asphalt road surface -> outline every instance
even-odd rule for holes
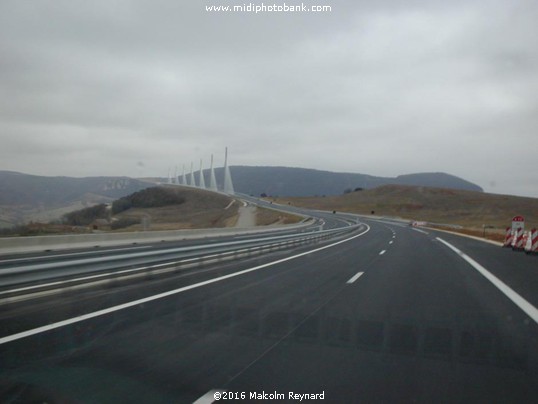
[[[0,397],[2,402],[93,403],[169,403],[214,402],[216,396],[225,402],[312,402],[344,403],[447,402],[524,403],[538,402],[538,258],[467,238],[425,230],[417,230],[398,223],[364,220],[362,225],[345,237],[177,273],[165,277],[80,290],[74,289],[25,301],[0,304]],[[345,216],[334,218],[349,224]]]

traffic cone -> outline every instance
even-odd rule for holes
[[[528,254],[535,252],[538,252],[538,230],[534,227],[529,233],[528,238],[525,245],[525,252]]]
[[[518,251],[523,250],[523,236],[524,232],[522,228],[517,228],[515,232],[512,247],[513,250]]]

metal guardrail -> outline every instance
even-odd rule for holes
[[[261,226],[241,229],[237,228],[199,229],[135,232],[101,233],[66,235],[30,236],[26,237],[0,237],[0,254],[5,254],[51,250],[96,247],[94,246],[113,246],[164,241],[172,241],[210,237],[243,235],[272,232],[277,233],[312,226],[312,222],[306,219],[299,223],[270,228]]]
[[[304,234],[275,236],[254,240],[244,240],[225,243],[219,243],[220,250],[215,250],[214,245],[185,247],[184,250],[195,250],[197,254],[185,256],[170,261],[154,263],[154,264],[138,266],[134,268],[119,267],[111,272],[112,268],[102,271],[59,277],[49,278],[41,282],[12,284],[6,285],[0,291],[0,304],[13,303],[19,301],[67,290],[72,291],[77,289],[107,284],[140,278],[150,279],[169,273],[174,273],[215,263],[229,261],[297,247],[306,244],[319,242],[330,238],[344,236],[358,229],[362,226],[359,224],[337,229],[325,230]],[[156,258],[163,255],[163,251],[153,251],[145,253],[136,253],[137,256],[151,254]],[[86,264],[88,260],[76,260],[61,263],[61,267],[66,268],[73,267],[73,262],[82,261]],[[40,270],[58,269],[53,263]],[[17,267],[13,267],[12,276],[17,276]],[[39,265],[32,265],[32,270],[39,270]],[[5,275],[0,272],[0,279]],[[117,262],[122,260],[113,260]]]

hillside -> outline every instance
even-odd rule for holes
[[[115,200],[111,203],[95,205],[67,213],[53,223],[34,223],[1,230],[0,234],[10,237],[16,236],[121,231],[161,230],[174,230],[178,229],[232,227],[237,222],[240,203],[225,195],[188,187],[168,186],[157,186],[144,189]]]
[[[194,188],[173,186],[160,186],[143,190],[117,200],[112,205],[111,230],[162,230],[234,227],[239,225],[240,217],[244,214],[252,215],[252,226],[260,226],[295,223],[303,219],[301,217],[265,209],[259,209],[252,206],[243,207],[240,201],[225,195]]]
[[[481,228],[484,224],[503,229],[511,223],[511,218],[517,214],[523,215],[526,219],[527,226],[538,226],[538,199],[512,196],[491,194],[479,192],[428,187],[423,187],[396,185],[386,185],[374,189],[352,192],[344,195],[328,197],[314,197],[275,199],[280,203],[290,203],[294,205],[316,209],[344,211],[369,215],[374,211],[375,215],[400,217],[405,219],[463,226],[473,228]]]
[[[445,173],[423,173],[403,175],[395,177],[379,177],[362,174],[350,173],[341,173],[300,168],[276,167],[231,166],[230,168],[233,179],[235,191],[256,196],[263,194],[274,196],[305,196],[340,195],[347,189],[363,188],[368,189],[390,184],[401,185],[415,185],[467,190],[481,192],[482,188],[468,181]],[[219,182],[223,177],[223,169],[216,169],[216,175]],[[207,184],[209,180],[209,171],[205,170],[204,174]]]
[[[123,177],[88,177],[84,178],[36,176],[7,171],[0,171],[0,229],[31,222],[48,222],[59,218],[66,213],[101,203],[108,203],[118,198],[155,185],[159,180],[140,180]],[[440,187],[481,191],[480,187],[460,178],[442,173],[430,173],[412,174],[389,178],[349,173],[339,173],[300,168],[231,166],[231,170],[236,191],[257,196],[264,194],[275,196],[341,195],[345,190],[352,190],[358,187],[368,189],[387,184],[404,184]],[[216,169],[217,181],[222,184],[223,168]],[[206,184],[209,184],[209,170],[204,170]]]
[[[237,218],[239,203],[235,202],[228,196],[198,189],[172,186],[162,186],[144,190],[115,201],[112,206],[112,212],[119,212],[113,216],[112,223],[122,222],[127,225],[116,227],[128,230],[163,230],[197,228],[229,227],[234,225]],[[125,201],[131,201],[131,207],[125,208]],[[167,198],[168,202],[162,199],[168,194]],[[135,195],[146,194],[141,198]],[[117,205],[121,209],[116,209]]]
[[[53,223],[33,223],[0,230],[0,236],[10,237],[21,236],[120,231],[145,231],[261,226],[289,224],[301,221],[302,217],[284,213],[269,209],[257,208],[251,205],[243,206],[240,200],[222,194],[194,188],[172,185],[161,185],[144,189],[115,200],[110,204],[99,204],[67,213]]]
[[[33,221],[48,221],[56,219],[68,212],[100,203],[105,203],[153,185],[153,184],[138,180],[125,177],[91,177],[83,178],[61,177],[51,177],[31,175],[7,171],[0,171],[0,227],[8,227]]]
[[[142,181],[125,177],[87,177],[83,178],[63,177],[52,177],[31,175],[7,171],[0,171],[0,186],[2,191],[0,195],[0,205],[38,206],[40,205],[48,207],[68,204],[82,200],[87,200],[92,202],[107,201],[127,195],[152,185]]]

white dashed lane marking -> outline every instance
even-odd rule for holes
[[[351,284],[355,282],[358,278],[364,274],[364,272],[359,272],[351,278],[345,283],[350,284]]]

